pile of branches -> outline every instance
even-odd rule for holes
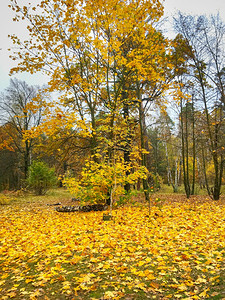
[[[98,211],[102,211],[107,210],[108,206],[107,205],[99,204],[93,204],[93,205],[75,206],[64,206],[56,207],[55,211],[56,210],[58,212],[75,212],[79,211],[83,212]]]

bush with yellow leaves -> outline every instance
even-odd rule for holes
[[[134,184],[139,180],[137,179],[147,178],[147,169],[142,166],[136,166],[125,164],[122,158],[112,164],[105,162],[97,163],[93,161],[87,161],[81,173],[81,178],[67,177],[64,178],[63,183],[74,197],[79,198],[82,202],[87,203],[85,202],[93,203],[104,204],[106,200],[110,196],[114,197],[118,195],[124,195],[125,193],[124,185],[127,183]],[[126,171],[130,171],[129,175],[126,175],[129,173]]]

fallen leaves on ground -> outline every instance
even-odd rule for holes
[[[0,292],[2,299],[127,299],[127,295],[133,295],[130,299],[207,299],[220,286],[221,274],[225,274],[224,268],[225,248],[225,213],[224,206],[213,203],[200,203],[197,207],[187,203],[176,203],[153,208],[149,219],[147,207],[124,207],[113,211],[113,219],[109,221],[103,221],[101,212],[79,213],[58,213],[52,210],[31,209],[27,210],[14,206],[1,208],[0,233]]]

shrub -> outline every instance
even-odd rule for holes
[[[52,187],[57,183],[57,178],[55,174],[55,170],[54,168],[50,168],[43,162],[38,161],[34,161],[30,167],[29,170],[27,182],[30,188],[34,191],[36,195],[42,195],[44,194]]]
[[[137,166],[134,171],[127,176],[127,170],[135,169],[134,167],[125,165],[121,157],[121,159],[112,165],[105,162],[97,163],[93,161],[87,161],[83,169],[82,170],[80,178],[66,177],[64,178],[63,183],[74,197],[82,200],[80,201],[85,203],[100,204],[104,204],[109,196],[113,197],[117,196],[121,196],[126,194],[124,187],[125,183],[135,184],[139,178],[147,178],[147,169],[141,166]]]

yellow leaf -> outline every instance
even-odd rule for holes
[[[159,288],[159,284],[155,282],[151,282],[150,285],[152,287],[155,289],[158,289]]]
[[[205,289],[202,293],[199,294],[199,297],[204,298],[208,297],[207,292],[209,289]]]
[[[117,293],[118,292],[112,291],[106,291],[104,295],[104,299],[114,299],[112,298],[116,297]]]
[[[146,276],[148,280],[153,280],[157,278],[153,275],[153,274],[149,274]]]
[[[72,256],[74,257],[70,260],[70,264],[74,265],[78,263],[76,262],[79,262],[81,259],[81,257],[77,256]]]
[[[103,268],[105,266],[101,263],[96,267],[99,269]]]
[[[7,296],[9,296],[11,298],[17,297],[15,296],[17,295],[16,292],[13,291],[7,294]]]
[[[187,290],[187,286],[186,285],[182,283],[181,285],[178,285],[178,289],[182,291],[183,291]]]
[[[196,284],[206,283],[208,281],[204,278],[198,277],[199,278],[195,281],[195,285]]]
[[[60,281],[65,281],[66,280],[65,276],[61,275],[58,277],[59,282]]]

